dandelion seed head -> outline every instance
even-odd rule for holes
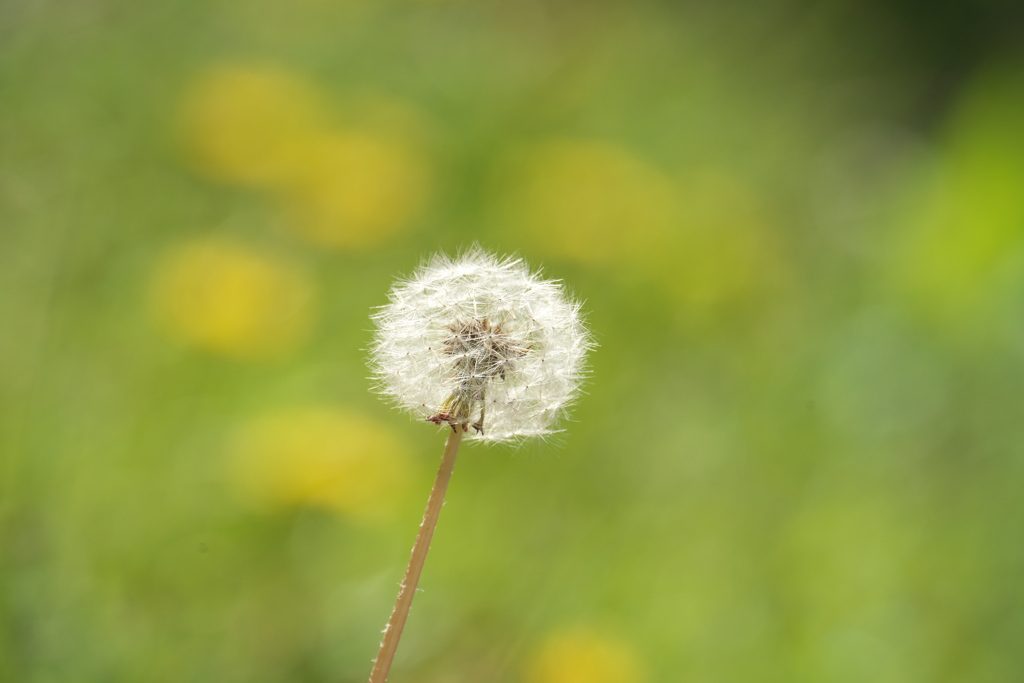
[[[517,258],[500,259],[477,247],[456,258],[437,255],[407,280],[398,282],[390,293],[390,303],[373,315],[377,326],[371,364],[380,390],[403,408],[424,419],[469,431],[471,437],[496,442],[549,434],[579,390],[585,356],[592,344],[581,318],[579,303],[568,296],[559,282],[542,279]]]

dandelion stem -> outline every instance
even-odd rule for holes
[[[462,425],[455,425],[448,438],[441,462],[412,551],[411,558],[392,613],[384,632],[379,652],[370,675],[369,683],[382,683],[386,681],[409,611],[437,522],[454,466],[463,433]]]

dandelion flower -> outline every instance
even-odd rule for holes
[[[560,284],[532,273],[520,259],[500,259],[477,248],[454,260],[439,255],[391,291],[391,303],[376,313],[377,330],[373,353],[374,372],[382,391],[404,408],[432,422],[473,430],[473,437],[491,441],[504,441],[547,434],[578,391],[584,357],[591,343],[581,320],[579,304],[566,296]]]
[[[226,469],[229,483],[242,502],[254,508],[271,510],[296,506],[316,507],[338,513],[357,523],[388,519],[394,512],[411,479],[412,466],[405,445],[385,427],[346,407],[315,406],[282,410],[259,416],[240,425],[230,443]]]
[[[349,131],[336,131],[319,137],[307,151],[304,169],[282,195],[285,208],[296,230],[312,243],[325,248],[362,248],[382,243],[409,226],[421,214],[429,193],[429,173],[425,158],[412,142],[390,132],[372,133]]]
[[[273,254],[228,239],[206,238],[185,243],[163,256],[153,277],[151,306],[157,320],[168,335],[188,344],[227,356],[250,360],[264,360],[282,356],[295,351],[307,338],[314,323],[316,304],[315,290],[306,272],[294,264]]]
[[[312,145],[330,126],[330,111],[323,92],[298,74],[276,66],[224,64],[208,68],[199,76],[186,93],[181,114],[181,127],[190,158],[200,172],[217,180],[266,189],[278,189],[291,183],[296,175],[303,173],[303,150]]]
[[[368,682],[385,683],[409,610],[464,434],[487,441],[507,441],[548,434],[578,391],[584,358],[592,343],[581,320],[579,304],[567,296],[558,282],[543,279],[517,258],[500,259],[476,247],[455,259],[437,255],[407,280],[398,283],[390,292],[390,302],[374,316],[377,328],[371,363],[380,389],[403,408],[430,422],[451,427],[442,460],[399,593]]]
[[[550,635],[531,660],[524,679],[525,683],[640,683],[645,677],[642,672],[643,668],[635,650],[625,641],[586,627],[578,627],[574,629]]]

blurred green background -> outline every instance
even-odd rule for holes
[[[1024,65],[1021,6],[1010,2],[578,2],[570,0],[179,0],[175,2],[0,0],[0,679],[10,681],[365,681],[395,595],[444,440],[443,431],[398,414],[371,393],[365,363],[372,309],[424,256],[477,242],[500,253],[518,253],[582,297],[598,344],[586,393],[557,438],[516,448],[465,446],[391,680],[436,683],[854,682],[1011,681],[1024,677],[1024,419]]]

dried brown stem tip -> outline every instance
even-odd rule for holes
[[[379,652],[370,675],[369,683],[384,683],[387,678],[415,593],[454,467],[456,458],[464,430],[453,429],[448,438],[441,462],[413,548],[409,564],[401,585],[399,593],[390,618],[385,629]]]

